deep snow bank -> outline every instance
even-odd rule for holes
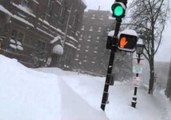
[[[0,120],[107,120],[104,113],[102,111],[98,111],[89,106],[78,94],[74,93],[72,89],[66,84],[60,76],[58,78],[56,75],[35,71],[31,69],[27,68],[19,63],[14,59],[10,59],[1,55],[0,56],[0,77],[1,75],[0,82]]]

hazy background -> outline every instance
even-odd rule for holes
[[[170,62],[171,58],[171,17],[170,17],[166,26],[166,28],[163,35],[163,39],[160,47],[155,59],[157,61],[161,61]],[[87,3],[87,9],[85,10],[91,9],[95,9],[97,10],[100,5],[100,7],[101,10],[106,10],[111,11],[111,7],[112,3],[116,0],[85,0],[86,5]],[[128,0],[129,3],[132,0]],[[171,0],[169,0],[170,2],[171,4]]]

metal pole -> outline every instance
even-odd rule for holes
[[[134,88],[134,96],[132,98],[132,102],[131,106],[135,108],[136,108],[137,100],[137,91],[138,87],[136,85]],[[137,62],[139,65],[140,61],[141,54],[138,54]],[[139,75],[140,74],[136,73],[136,77],[139,77]]]
[[[123,19],[116,19],[116,23],[115,32],[113,37],[113,41],[111,42],[113,42],[111,51],[109,61],[107,73],[106,78],[105,84],[104,88],[103,95],[101,103],[101,108],[104,112],[105,108],[106,104],[107,104],[108,100],[109,93],[108,93],[110,82],[110,81],[113,77],[112,76],[112,72],[113,64],[115,56],[115,53],[117,49],[118,39],[117,37],[119,32],[120,27],[122,20]]]

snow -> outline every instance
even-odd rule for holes
[[[62,36],[57,35],[59,36],[56,36],[52,41],[51,39],[50,43],[53,44],[62,38],[60,37]]]
[[[111,20],[115,20],[117,18],[111,17],[113,16],[108,16],[108,19]]]
[[[95,77],[88,75],[75,72],[66,71],[56,68],[52,68],[30,69],[25,67],[19,63],[14,59],[10,59],[1,55],[0,56],[0,77],[1,75],[0,84],[0,120],[109,120],[171,120],[171,101],[166,98],[163,91],[155,91],[153,96],[147,94],[147,88],[141,84],[138,89],[137,104],[137,108],[132,108],[130,104],[132,100],[134,87],[130,81],[120,82],[115,82],[114,86],[110,86],[109,93],[109,105],[107,103],[105,113],[100,109],[100,105],[103,91],[105,77]]]
[[[40,17],[39,20],[47,25],[56,31],[64,35],[66,33],[62,32],[63,31],[49,24],[49,22],[45,20],[42,20]]]
[[[59,55],[62,55],[64,52],[63,47],[60,45],[58,44],[54,46],[52,50],[52,53]]]
[[[39,2],[36,0],[34,0],[32,1],[39,5]]]
[[[68,86],[61,77],[56,75],[39,72],[25,67],[19,63],[14,59],[10,59],[0,55],[0,77],[1,75],[0,84],[0,120],[108,120],[105,115],[101,110],[96,110],[93,108]]]
[[[138,39],[137,44],[143,45],[143,40],[142,39]]]
[[[18,45],[17,44],[17,49],[21,51],[23,51],[24,50],[22,46]]]
[[[17,49],[17,46],[13,44],[10,44],[10,47],[14,49]]]
[[[19,41],[17,41],[17,44],[21,46],[22,46],[22,43]]]
[[[10,42],[15,44],[15,40],[14,39],[10,39]]]
[[[1,11],[11,16],[12,16],[12,13],[5,8],[1,5],[0,6],[0,11]]]
[[[66,42],[65,43],[65,44],[77,50],[77,49],[73,44]]]
[[[31,11],[30,13],[31,10],[27,7],[20,5],[18,5],[14,3],[12,3],[12,5],[23,11],[28,14],[34,17],[36,17]]]
[[[113,37],[114,35],[114,30],[113,30],[109,32],[108,35],[108,36]]]
[[[125,30],[124,30],[118,34],[123,34],[134,36],[138,37],[138,35],[136,31],[135,30],[127,29]],[[119,35],[119,36],[120,36],[121,35]]]
[[[70,36],[68,36],[70,39],[78,43],[78,42],[74,37]]]
[[[34,27],[34,25],[26,20],[16,15],[13,15],[12,17],[28,25],[32,27]]]
[[[53,38],[55,37],[53,35],[48,33],[48,32],[45,31],[40,28],[37,27],[36,29],[41,32]]]

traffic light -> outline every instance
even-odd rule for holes
[[[123,18],[125,16],[125,12],[126,8],[127,0],[116,0],[114,4],[113,4],[111,8],[112,10],[112,14],[113,12],[112,16],[116,18]]]
[[[136,51],[135,50],[135,47],[137,43],[138,37],[137,38],[137,33],[133,30],[124,30],[124,31],[120,33],[118,44],[118,49],[125,51],[132,52]]]

